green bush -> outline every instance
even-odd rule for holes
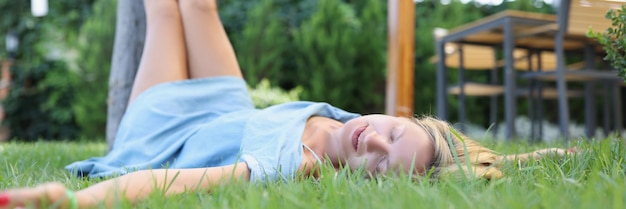
[[[77,74],[77,78],[75,95],[72,106],[76,116],[76,120],[81,130],[81,136],[88,138],[101,138],[105,135],[107,115],[108,84],[115,31],[116,11],[110,8],[116,8],[117,0],[99,0],[94,3],[93,8],[93,13],[85,22],[80,29],[79,33],[78,40],[75,44],[78,51],[78,55],[76,62],[78,67]]]
[[[18,34],[20,41],[20,45],[16,55],[16,61],[11,70],[13,78],[10,92],[4,103],[6,114],[5,121],[15,139],[30,141],[44,139],[48,140],[59,139],[75,139],[79,132],[74,112],[72,109],[77,78],[75,72],[72,71],[72,63],[67,60],[77,52],[70,45],[77,40],[77,30],[91,13],[91,6],[94,0],[62,0],[49,2],[49,14],[44,17],[33,17],[30,12],[30,1],[18,1],[0,0],[0,31],[14,30]],[[5,33],[0,33],[1,40],[5,39]],[[1,41],[0,46],[4,48],[4,41]]]
[[[290,89],[301,86],[295,78],[298,74],[294,59],[299,56],[293,42],[293,31],[297,29],[303,21],[307,20],[316,9],[317,0],[290,0],[256,1],[223,0],[219,2],[220,16],[230,39],[234,46],[245,77],[251,85],[255,85],[261,78],[266,78],[273,84],[285,89]],[[258,63],[265,66],[256,66]]]
[[[302,99],[328,102],[351,111],[365,113],[383,111],[383,97],[385,90],[386,2],[379,0],[356,1],[349,4],[339,0],[316,1],[312,0],[286,0],[247,2],[225,0],[220,2],[220,15],[237,53],[243,73],[250,84],[255,85],[261,79],[266,78],[275,86],[286,89],[302,86]]]
[[[285,91],[280,88],[274,87],[271,86],[269,80],[263,79],[253,88],[249,88],[251,97],[255,107],[260,109],[268,107],[274,105],[299,100],[299,95],[302,91],[302,89],[298,87],[293,89],[289,91]]]
[[[384,51],[383,44],[377,44],[378,41],[386,42],[384,32],[376,27],[366,29],[352,7],[344,2],[333,0],[322,0],[318,2],[316,12],[307,20],[302,23],[294,32],[294,42],[297,56],[295,59],[298,84],[302,85],[304,89],[302,96],[304,100],[324,101],[351,111],[364,113],[373,112],[382,112],[382,94],[384,90],[384,63],[375,61],[384,59],[381,51]],[[369,33],[382,38],[362,40],[361,36]],[[363,47],[371,43],[374,47]],[[382,13],[382,7],[379,7],[377,11]],[[360,63],[365,60],[375,62]],[[385,27],[381,23],[378,27]],[[374,0],[371,5],[376,5]]]
[[[284,62],[284,57],[287,52],[286,47],[288,43],[287,28],[280,20],[277,13],[278,9],[273,0],[264,0],[258,4],[248,13],[248,17],[242,32],[234,35],[235,42],[233,42],[242,71],[249,85],[255,85],[263,78],[268,78],[282,80],[281,76],[285,74],[281,72]]]
[[[28,141],[33,141],[43,139],[47,140],[66,139],[74,139],[78,134],[78,129],[73,112],[71,108],[74,90],[73,83],[75,75],[68,70],[63,62],[53,61],[44,61],[34,66],[23,65],[19,65],[12,68],[13,79],[10,93],[4,102],[4,106],[7,113],[5,121],[11,131],[12,136],[17,139]]]
[[[610,61],[611,65],[618,70],[618,75],[624,78],[626,82],[626,36],[626,5],[622,5],[621,9],[611,10],[608,11],[605,17],[612,22],[612,27],[606,29],[603,33],[599,32],[594,32],[591,28],[587,35],[590,37],[596,38],[600,44],[602,44],[607,54],[604,59]]]
[[[436,64],[429,61],[435,54],[435,41],[433,33],[435,27],[450,29],[481,18],[481,10],[472,5],[463,4],[459,1],[451,1],[448,5],[444,5],[439,1],[424,1],[416,5],[416,15],[415,22],[416,26],[415,37],[415,89],[414,93],[415,111],[416,114],[425,114],[430,115],[435,114],[436,83]],[[483,108],[488,106],[488,100],[467,97],[466,104],[468,121],[475,123],[480,123],[484,121],[486,117],[482,114]],[[449,109],[448,120],[455,121],[458,117],[457,109],[458,105],[457,97],[449,95],[448,111]],[[483,82],[487,81],[487,77],[481,72],[478,74],[470,74],[473,72],[466,72],[466,79],[467,81]],[[449,68],[447,81],[451,84],[458,82],[458,70]],[[462,15],[450,15],[452,14],[464,14]]]

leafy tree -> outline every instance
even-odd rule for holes
[[[111,59],[115,30],[115,26],[116,12],[110,8],[116,8],[117,0],[99,0],[93,4],[93,13],[85,22],[80,29],[78,40],[75,45],[78,50],[77,66],[78,64],[76,87],[73,109],[76,115],[76,120],[81,130],[81,136],[89,138],[96,138],[103,137],[105,133],[107,113],[108,76],[111,65]]]
[[[284,89],[291,89],[300,86],[296,79],[297,75],[295,60],[298,54],[293,52],[297,51],[293,39],[293,31],[297,29],[304,20],[308,19],[317,8],[317,0],[275,0],[269,7],[267,3],[263,3],[259,1],[224,0],[219,2],[220,16],[230,39],[233,44],[238,55],[239,61],[243,61],[242,65],[242,69],[247,78],[258,79],[265,77],[273,83]],[[272,38],[279,40],[272,40],[271,36],[267,36],[263,35],[264,41],[277,42],[281,42],[280,40],[286,39],[286,43],[280,46],[280,50],[288,52],[283,54],[280,60],[274,60],[280,63],[280,73],[272,73],[264,72],[263,75],[256,75],[250,72],[247,66],[251,66],[244,59],[254,59],[243,56],[252,56],[247,50],[247,44],[238,42],[245,42],[249,43],[253,31],[259,31],[258,27],[250,22],[260,22],[262,21],[247,17],[254,14],[256,16],[258,12],[251,12],[255,7],[264,7],[263,12],[270,17],[262,17],[263,21],[268,24],[273,24],[271,34],[279,35]],[[258,47],[267,44],[255,43],[250,47],[258,49]],[[247,29],[243,27],[253,27],[253,29]],[[251,80],[251,84],[259,81]],[[274,52],[279,49],[271,49]],[[264,32],[269,30],[263,29]],[[279,29],[284,31],[276,31]],[[247,30],[246,34],[242,34]]]
[[[482,17],[480,10],[472,4],[464,4],[457,0],[453,0],[447,5],[442,5],[439,0],[422,1],[416,4],[416,13],[415,54],[416,58],[415,67],[415,113],[419,115],[424,114],[430,115],[435,114],[434,110],[436,94],[436,68],[435,64],[429,61],[435,54],[435,41],[433,33],[435,27],[447,29],[451,29],[455,27],[478,19]],[[482,111],[478,108],[485,106],[480,104],[480,100],[474,100],[467,98],[466,103],[469,121],[476,122],[482,122],[485,117],[480,114],[471,114]],[[450,106],[449,107],[450,113],[449,118],[456,118],[456,108],[458,104],[455,97],[449,97]],[[457,81],[457,70],[448,70],[448,80],[452,83]],[[480,75],[473,75],[466,73],[469,79],[476,81],[487,81],[485,77]]]
[[[626,50],[625,52],[626,44],[626,5],[622,5],[621,9],[609,10],[605,17],[612,22],[612,27],[606,29],[602,32],[595,31],[591,28],[587,35],[596,39],[603,47],[607,53],[604,59],[609,61],[614,68],[618,70],[618,75],[623,77],[626,82]]]
[[[369,89],[359,90],[355,96],[366,98],[358,102],[363,102],[363,106],[358,110],[362,113],[382,113],[384,109],[384,99],[386,84],[386,79],[387,29],[387,1],[374,0],[357,1],[363,5],[355,5],[357,15],[361,23],[361,27],[354,39],[357,49],[354,69],[363,73],[358,73],[359,78],[358,80],[364,83],[370,83]]]
[[[77,34],[77,29],[91,13],[91,6],[94,0],[62,0],[49,2],[50,7],[48,16],[42,17],[33,17],[30,13],[30,1],[18,1],[0,0],[0,8],[3,12],[0,16],[0,31],[14,30],[18,34],[20,41],[20,46],[16,55],[16,62],[11,70],[13,77],[10,94],[4,102],[7,115],[6,122],[15,138],[25,140],[52,139],[71,139],[77,137],[78,129],[71,106],[73,99],[75,75],[71,70],[72,66],[67,60],[75,52],[68,43],[76,40]],[[6,34],[0,34],[3,41]],[[0,46],[4,48],[4,42],[0,42]]]
[[[379,81],[384,81],[384,77],[378,77],[384,72],[382,66],[362,66],[358,62],[369,58],[378,60],[382,49],[362,52],[359,44],[365,44],[361,41],[357,41],[360,35],[375,31],[365,29],[351,6],[343,2],[334,0],[322,0],[318,2],[317,11],[294,32],[294,41],[298,55],[295,60],[298,74],[298,83],[302,85],[305,90],[302,94],[303,99],[308,100],[329,102],[339,107],[357,112],[372,112],[371,107],[381,100],[381,94],[376,94]],[[358,57],[362,55],[368,57]]]
[[[10,93],[4,103],[5,109],[7,113],[6,121],[14,138],[28,141],[32,141],[42,139],[74,139],[78,133],[78,128],[75,121],[73,112],[71,108],[74,88],[73,87],[74,74],[66,70],[65,62],[55,61],[46,61],[44,60],[33,65],[25,64],[20,64],[12,68],[13,80]]]
[[[256,85],[262,78],[271,78],[275,80],[281,80],[282,71],[285,53],[288,53],[285,46],[288,44],[288,38],[287,29],[284,23],[278,18],[277,5],[271,0],[264,0],[250,11],[248,15],[247,21],[240,34],[235,35],[235,40],[234,45],[237,52],[239,63],[249,85]]]

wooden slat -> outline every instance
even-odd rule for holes
[[[498,96],[504,94],[504,87],[500,85],[491,85],[479,83],[473,83],[469,82],[464,84],[464,94],[468,96]],[[558,92],[556,88],[550,87],[543,87],[541,93],[542,91],[542,99],[556,99],[558,96]],[[578,90],[568,90],[566,93],[567,97],[579,97],[583,96],[583,92]],[[448,88],[448,93],[451,94],[456,95],[460,94],[460,87],[457,85]],[[526,89],[522,89],[517,93],[521,96],[525,96],[526,97],[530,96],[530,92]],[[538,97],[537,90],[533,91],[533,97]]]
[[[604,17],[607,11],[620,4],[604,0],[587,0],[583,1],[579,0],[574,0],[571,5],[570,15],[568,25],[568,33],[578,35],[585,35],[588,30],[590,26],[596,31],[603,31],[611,26],[611,22]]]
[[[527,50],[515,50],[514,53],[515,60],[514,65],[514,69],[522,71],[529,71]],[[552,71],[556,69],[556,55],[551,52],[541,52],[541,63],[542,71]],[[531,57],[532,68],[531,66],[531,71],[538,71],[538,57],[535,55]]]
[[[495,64],[497,63],[497,67],[501,68],[505,65],[503,60],[495,61],[495,55],[492,47],[469,45],[463,45],[464,55],[463,63],[465,70],[492,70]],[[446,44],[446,54],[447,54],[445,66],[451,68],[459,68],[460,64],[459,59],[459,54],[457,50],[456,44]],[[515,60],[514,69],[522,71],[528,71],[527,50],[523,49],[516,49],[513,56]],[[556,57],[554,53],[550,52],[544,52],[541,54],[542,60],[542,71],[548,71],[556,69]],[[531,71],[538,71],[538,58],[534,55],[531,59],[532,66]],[[438,61],[437,56],[430,59],[431,64]]]
[[[457,33],[461,31],[476,27],[477,25],[481,25],[487,22],[493,21],[500,18],[505,16],[514,17],[521,17],[540,20],[544,20],[547,22],[556,22],[557,18],[555,15],[537,13],[533,12],[529,12],[510,10],[506,10],[501,12],[500,12],[467,24],[457,27],[450,31],[451,34]]]
[[[504,92],[504,87],[500,85],[492,85],[479,83],[467,82],[464,85],[464,94],[468,96],[493,96],[502,95]],[[448,88],[448,93],[451,94],[456,95],[460,94],[460,88],[457,84],[457,86],[453,86]]]
[[[543,49],[550,49],[550,50],[554,48],[554,38],[551,36],[540,36],[536,37],[524,37],[515,39],[515,45],[518,47],[530,48]],[[495,32],[491,33],[483,33],[471,35],[461,41],[468,43],[473,43],[487,45],[497,45],[502,43],[503,37],[501,32]],[[564,49],[567,50],[581,49],[584,45],[584,42],[580,40],[585,40],[588,38],[585,36],[581,36],[576,36],[565,40],[564,45]]]
[[[534,37],[526,37],[528,38],[523,38],[517,39],[515,45],[521,47],[525,47],[539,49],[554,49],[554,43],[555,45],[554,38],[545,37],[547,38],[538,37],[532,38]],[[565,40],[564,44],[564,48],[565,50],[569,50],[580,49],[584,47],[584,42],[576,40]]]
[[[558,92],[556,88],[549,87],[551,88],[543,88],[542,91],[542,99],[557,99],[558,97]],[[567,90],[566,92],[566,96],[571,98],[572,97],[581,97],[583,96],[583,92],[578,90]],[[524,90],[520,95],[522,96],[526,96],[526,97],[530,96],[530,92],[528,90]],[[538,97],[537,91],[535,90],[532,94],[534,98]]]
[[[492,47],[471,45],[463,45],[463,59],[464,69],[469,70],[492,70],[495,63],[495,55],[494,51]],[[447,56],[445,66],[452,68],[458,68],[460,65],[458,46],[457,44],[446,44],[445,49]],[[433,64],[438,61],[438,57],[434,57],[430,60]]]
[[[585,71],[581,70],[577,70],[579,71],[569,71],[565,73],[564,77],[566,81],[579,81],[577,82],[604,80],[618,80],[621,78],[617,76],[617,72],[602,72],[602,74],[597,74],[593,75],[584,74]],[[536,78],[547,81],[552,81],[556,80],[556,75],[552,74],[547,74],[549,75],[537,76]],[[592,71],[596,71],[594,70],[589,70]]]
[[[415,25],[414,21],[415,7],[413,0],[390,0],[388,3],[388,45],[387,78],[386,105],[386,114],[400,116],[409,117],[413,117],[413,107],[414,73],[414,35]]]
[[[516,38],[526,37],[530,36],[534,36],[538,34],[543,34],[552,32],[552,33],[558,30],[558,24],[554,23],[553,24],[549,24],[542,26],[537,27],[522,31],[518,33],[516,33]]]

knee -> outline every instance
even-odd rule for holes
[[[181,9],[190,10],[188,9],[193,9],[205,12],[217,12],[217,4],[216,0],[179,0]]]
[[[148,19],[180,19],[180,12],[178,8],[178,5],[176,1],[161,1],[145,0],[144,3],[145,8]]]

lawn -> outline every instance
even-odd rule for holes
[[[626,167],[624,142],[620,139],[605,139],[591,142],[581,141],[571,143],[583,150],[581,154],[560,159],[547,159],[520,165],[513,163],[503,166],[507,177],[499,180],[446,180],[413,182],[407,178],[389,178],[377,180],[368,180],[343,172],[336,174],[330,171],[323,173],[324,177],[319,180],[304,180],[296,182],[283,182],[267,184],[263,186],[243,183],[213,188],[213,193],[190,193],[164,198],[157,191],[147,199],[135,205],[122,201],[116,204],[116,208],[314,208],[516,208],[624,208],[626,204]],[[70,189],[80,190],[98,181],[79,179],[62,170],[64,166],[74,161],[102,155],[106,152],[106,145],[102,143],[47,142],[27,143],[0,143],[0,189],[35,185],[47,181],[57,181],[65,183]],[[536,148],[548,147],[546,145],[530,145],[523,143],[499,143],[483,142],[487,146],[504,153],[526,152]]]

